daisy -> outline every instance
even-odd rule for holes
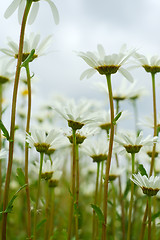
[[[145,119],[140,121],[138,124],[143,127],[146,126],[144,127],[154,128],[154,118],[153,114],[149,114],[151,115],[145,117]],[[157,128],[159,128],[160,126],[160,111],[157,115]]]
[[[16,10],[18,7],[18,18],[20,25],[22,21],[22,18],[24,11],[26,3],[26,0],[13,0],[13,1],[6,10],[4,16],[5,18],[9,18]],[[34,4],[31,10],[29,18],[28,23],[31,24],[33,23],[38,13],[39,7],[39,1],[41,0],[32,0],[32,1]],[[49,4],[52,12],[52,14],[56,25],[57,24],[59,23],[59,14],[57,9],[55,5],[52,0],[43,0],[45,1]]]
[[[90,137],[88,136],[93,136],[95,134],[99,132],[97,128],[93,128],[86,126],[85,127],[77,131],[76,132],[76,144],[82,144],[86,138]],[[67,136],[71,144],[72,142],[73,144],[73,135],[71,134]]]
[[[82,151],[86,153],[88,155],[93,159],[93,162],[97,162],[97,163],[101,162],[105,160],[107,160],[108,154],[108,145],[106,143],[106,139],[104,139],[100,138],[102,139],[90,140],[86,141],[84,146],[83,144],[82,146]]]
[[[97,117],[90,112],[91,108],[91,107],[90,103],[87,103],[87,101],[82,101],[78,103],[77,104],[74,100],[70,100],[65,106],[60,104],[57,104],[56,107],[53,107],[54,110],[59,113],[62,117],[68,121],[68,126],[72,128],[73,130],[77,130],[80,129],[86,124],[93,122]]]
[[[113,181],[122,174],[125,170],[125,168],[115,167],[116,166],[112,167],[111,168],[109,174],[109,180],[112,181]]]
[[[119,135],[115,135],[114,141],[118,143],[119,145],[124,147],[127,152],[132,154],[133,153],[138,153],[143,146],[151,146],[156,142],[158,138],[157,137],[153,137],[150,135],[143,139],[143,134],[141,131],[138,137],[135,133],[129,133],[129,132],[124,134],[122,133],[117,134]],[[123,152],[125,151],[121,151],[121,153]]]
[[[149,196],[153,196],[157,194],[157,193],[160,189],[160,177],[156,176],[157,177],[152,176],[148,178],[146,175],[143,175],[143,176],[139,173],[137,174],[133,174],[131,180],[142,189],[143,193]]]
[[[133,81],[135,82],[131,84],[129,84],[124,78],[119,84],[114,87],[113,88],[112,93],[113,95],[113,99],[118,101],[122,101],[126,99],[135,99],[140,98],[140,97],[145,95],[146,94],[146,90],[143,88],[137,88],[138,84],[137,85],[137,81]],[[106,84],[102,82],[97,82],[96,81],[95,86],[99,88],[100,91],[104,91],[103,92],[108,94],[108,89],[106,88]]]
[[[49,186],[50,188],[54,188],[58,186],[59,181],[62,175],[62,171],[58,170],[54,172],[51,179],[49,181]]]
[[[60,133],[60,131],[53,129],[47,134],[45,130],[34,130],[32,133],[32,135],[28,135],[30,134],[26,133],[26,142],[28,142],[31,147],[35,147],[38,152],[43,153],[50,154],[54,152],[56,147],[57,147],[57,143],[59,147],[59,143],[60,144],[62,139]]]
[[[143,55],[138,53],[134,53],[134,56],[136,60],[137,60],[139,64],[136,66],[142,66],[145,70],[147,72],[151,72],[149,73],[155,74],[159,72],[160,72],[160,60],[159,56],[155,55],[151,57],[148,57],[147,59],[147,57]]]
[[[80,52],[78,53],[78,57],[79,55],[91,68],[88,69],[83,72],[80,78],[81,80],[86,77],[89,78],[96,73],[96,71],[103,75],[107,75],[114,74],[118,71],[126,78],[130,81],[131,81],[132,83],[133,79],[130,73],[125,69],[121,66],[123,65],[127,62],[128,58],[133,54],[133,51],[126,51],[126,49],[122,48],[118,54],[106,55],[105,51],[102,45],[99,44],[97,47],[98,52],[92,53],[94,52],[86,52],[88,53]]]
[[[25,37],[23,49],[22,62],[28,57],[32,50],[33,49],[35,49],[35,52],[32,58],[32,60],[33,60],[38,57],[44,55],[46,50],[51,42],[52,36],[52,35],[47,36],[44,40],[40,42],[41,39],[40,34],[36,34],[32,32],[33,33],[30,33],[29,37]],[[14,58],[11,62],[18,58],[18,48],[19,50],[18,44],[13,41],[9,38],[8,39],[8,44],[9,48],[4,48],[0,49],[0,51],[9,56]]]

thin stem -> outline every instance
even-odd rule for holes
[[[123,239],[125,239],[125,214],[124,206],[124,202],[122,194],[121,178],[119,175],[118,179],[119,189],[119,199],[121,207],[121,221],[122,231]],[[116,114],[120,113],[119,112],[119,100],[116,100]],[[118,155],[119,154],[115,153],[116,164],[118,168],[119,166],[119,162]],[[115,135],[117,131],[117,123],[115,129]]]
[[[153,103],[153,108],[154,124],[154,136],[157,136],[157,117],[156,100],[156,96],[155,79],[155,74],[152,73],[151,75],[152,77],[152,87]],[[147,218],[148,206],[148,202],[147,200],[146,208],[145,210],[143,219],[142,224],[140,236],[139,240],[143,240],[144,239],[144,235],[145,231],[146,223],[145,223]],[[152,175],[154,168],[154,164],[156,148],[156,143],[153,144],[152,155],[150,169],[150,176]]]
[[[28,153],[29,149],[28,147],[28,143],[26,143],[25,146],[25,183],[27,184],[26,189],[27,207],[27,233],[28,239],[31,239],[31,212],[30,195],[29,185],[28,176]],[[31,80],[29,68],[29,65],[27,65],[26,68],[27,77],[28,93],[28,106],[27,119],[26,128],[26,132],[29,133],[30,128],[31,110]]]
[[[98,161],[97,163],[97,167],[96,182],[95,194],[94,201],[94,205],[97,205],[98,195],[98,190],[99,176],[100,163]],[[95,240],[96,238],[96,232],[97,234],[96,230],[97,226],[96,221],[95,211],[93,208],[93,218],[92,233],[92,240]]]
[[[76,232],[75,230],[76,236],[76,240],[80,239],[79,238],[78,232],[79,226],[78,221],[79,223],[78,219],[78,215],[80,214],[78,214],[79,196],[79,153],[78,144],[76,144],[76,208],[77,212],[76,210],[75,221],[75,226],[76,224],[75,228]]]
[[[7,169],[5,185],[3,201],[3,210],[4,212],[7,206],[9,191],[10,179],[11,175],[13,158],[14,140],[15,120],[16,112],[16,108],[17,96],[19,80],[20,72],[20,67],[22,60],[23,45],[24,39],[25,28],[28,15],[32,2],[32,0],[26,2],[26,5],[22,21],[20,37],[19,48],[17,65],[15,77],[13,93],[12,106],[11,120],[10,133],[10,139],[13,140],[9,142],[9,148],[8,165]],[[7,213],[4,213],[2,216],[2,239],[5,240],[6,240],[6,233],[7,217]]]
[[[34,234],[33,239],[36,240],[36,232],[37,216],[38,205],[40,193],[40,188],[41,176],[42,172],[43,160],[44,153],[40,153],[40,163],[39,176],[38,180],[37,193],[35,205],[34,214],[34,227],[33,225],[34,229],[33,232]]]
[[[45,225],[44,238],[46,240],[48,240],[50,236],[49,235],[49,230],[48,232],[49,228],[49,209],[50,211],[49,207],[50,209],[49,203],[51,202],[50,199],[50,194],[49,189],[50,191],[48,184],[48,182],[47,179],[45,183],[46,187],[45,185],[46,191],[46,200],[45,213],[46,221]]]
[[[148,196],[148,240],[151,240],[151,198],[152,197]]]
[[[101,206],[102,194],[102,192],[103,188],[102,190],[103,182],[103,173],[104,165],[104,161],[102,161],[101,164],[101,169],[100,180],[100,184],[99,197],[99,202],[98,200],[99,206]]]
[[[51,200],[50,198],[51,203],[51,207],[49,224],[49,234],[48,238],[49,240],[51,236],[52,236],[54,228],[54,220],[53,222],[54,216],[54,188],[50,188],[49,191],[50,189]]]
[[[133,200],[134,188],[134,184],[132,180],[131,185],[131,194],[130,201],[129,210],[128,225],[127,240],[130,240],[131,230],[131,220],[132,214]],[[133,153],[131,154],[132,158],[132,175],[133,175],[135,171],[134,172],[135,158],[135,153]]]
[[[116,234],[114,233],[116,233],[115,229],[116,215],[116,200],[115,189],[113,181],[111,181],[112,189],[112,191],[113,195],[112,193],[113,199],[113,210],[112,215],[113,213],[112,218],[112,232],[113,240],[115,240]]]
[[[72,233],[72,229],[73,213],[74,204],[75,196],[75,178],[76,162],[76,132],[73,128],[72,130],[73,140],[73,150],[72,155],[73,153],[72,164],[72,181],[71,186],[72,190],[71,194],[72,193],[70,204],[69,220],[68,227],[68,235],[67,240],[70,240],[71,238]]]
[[[137,106],[136,102],[137,104],[136,99],[132,99],[131,101],[133,106],[134,115],[135,125],[135,130],[138,135],[137,121],[138,123],[138,113]]]
[[[107,228],[106,230],[107,222],[107,210],[108,192],[108,186],[109,174],[111,161],[112,153],[113,144],[114,136],[114,123],[113,125],[114,117],[114,111],[113,98],[112,94],[111,79],[111,75],[106,75],[107,79],[108,90],[109,94],[110,107],[111,117],[111,126],[110,135],[109,148],[107,161],[105,173],[104,190],[103,210],[104,218],[104,223],[102,225],[102,240],[106,240],[106,234]]]

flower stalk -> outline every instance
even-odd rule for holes
[[[15,121],[16,111],[17,94],[18,90],[19,80],[20,72],[20,68],[22,60],[23,47],[25,28],[26,24],[28,15],[31,7],[32,1],[33,0],[28,0],[26,3],[26,5],[22,21],[20,36],[19,47],[18,58],[16,71],[14,85],[12,103],[11,121],[10,130],[10,136],[9,149],[8,164],[6,176],[5,186],[4,190],[3,205],[3,211],[5,211],[8,202],[9,188],[11,175],[12,169],[13,156],[14,142]],[[7,217],[7,213],[4,213],[2,217],[2,239],[5,240],[6,240],[6,233]]]
[[[35,205],[34,214],[34,227],[33,225],[34,229],[33,231],[34,237],[33,235],[33,240],[36,240],[37,239],[36,235],[36,231],[37,217],[38,204],[39,200],[40,192],[40,188],[41,176],[42,172],[43,160],[44,154],[42,151],[40,154],[40,163],[39,176],[38,180],[37,193]]]
[[[135,183],[131,182],[131,193],[130,202],[129,209],[128,224],[127,239],[128,240],[130,240],[131,230],[131,221],[132,215],[133,201],[134,188],[134,184]],[[133,175],[135,171],[134,169],[135,165],[134,167],[135,163],[135,153],[133,153],[131,154],[132,158],[132,175]]]
[[[108,88],[109,96],[110,107],[111,115],[111,126],[110,135],[109,148],[107,161],[106,166],[105,174],[104,189],[103,209],[104,219],[104,223],[102,225],[102,240],[106,240],[107,222],[107,210],[108,192],[108,188],[109,174],[111,162],[112,152],[113,147],[114,133],[114,110],[113,97],[112,93],[111,78],[111,74],[107,74],[109,75],[106,75]]]
[[[151,240],[151,196],[148,196],[148,240]]]

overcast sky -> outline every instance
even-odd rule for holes
[[[105,0],[55,0],[54,3],[56,4],[60,17],[60,24],[56,26],[53,20],[50,8],[46,1],[41,0],[39,13],[33,25],[27,25],[26,33],[35,32],[41,34],[42,38],[53,33],[53,45],[51,46],[49,54],[36,60],[32,65],[32,69],[38,77],[37,95],[45,97],[44,99],[58,93],[77,98],[86,97],[99,99],[102,93],[93,88],[92,83],[96,81],[105,81],[104,77],[97,74],[93,77],[87,80],[80,81],[80,76],[83,71],[88,68],[87,64],[80,58],[76,56],[75,51],[95,51],[98,43],[102,43],[106,51],[110,54],[118,51],[123,43],[127,43],[129,48],[137,48],[142,54],[160,55],[160,0]],[[6,37],[9,36],[15,40],[19,39],[20,26],[17,19],[17,10],[7,21],[3,16],[4,12],[12,1],[7,0],[1,1],[0,16],[0,30],[1,34],[0,43],[0,47],[6,47]],[[150,91],[151,83],[149,74],[146,74],[143,69],[133,73],[134,78],[137,79],[141,86],[145,85]],[[152,111],[152,98],[148,103]],[[114,85],[117,78],[114,77],[113,83]],[[145,105],[142,111],[149,107]],[[156,83],[160,84],[159,79]],[[158,74],[156,78],[160,78]],[[120,75],[117,80],[120,80]],[[158,91],[160,90],[158,86]]]

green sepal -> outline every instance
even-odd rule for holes
[[[22,68],[23,67],[27,68],[26,67],[28,66],[29,62],[30,62],[34,59],[32,58],[35,52],[35,49],[32,49],[29,55],[21,65],[20,67]]]

